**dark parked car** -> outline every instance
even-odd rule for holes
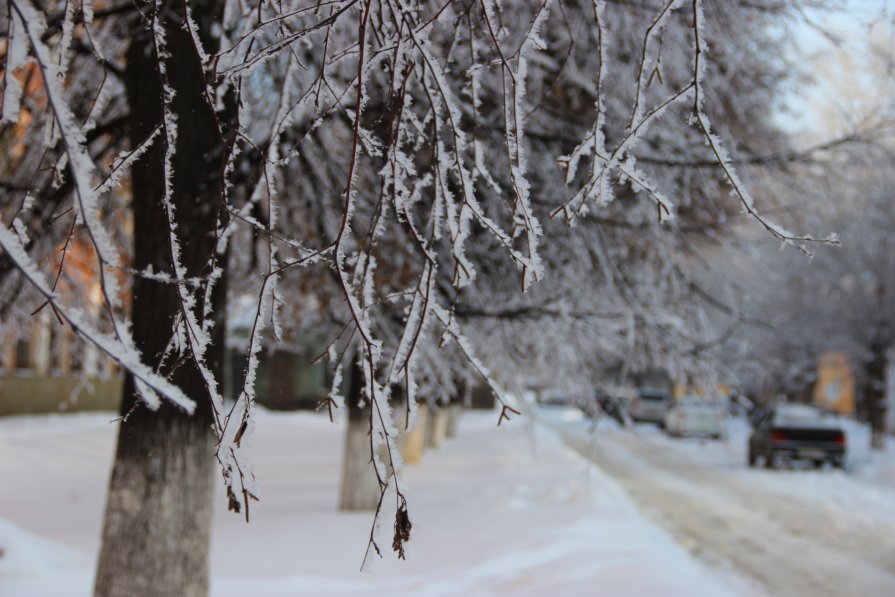
[[[752,419],[754,429],[749,441],[749,466],[755,466],[760,456],[768,468],[776,468],[783,462],[797,460],[807,460],[820,467],[826,461],[841,469],[844,465],[846,454],[846,436],[839,419],[835,414],[807,404],[780,404],[770,409],[759,411]]]

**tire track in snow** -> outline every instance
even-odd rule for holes
[[[615,429],[598,430],[596,438],[581,435],[581,430],[558,429],[566,443],[615,478],[653,520],[668,529],[681,544],[710,564],[726,564],[760,584],[759,592],[787,596],[821,595],[838,596],[867,595],[895,595],[895,524],[890,511],[869,512],[874,502],[861,500],[862,484],[843,475],[819,480],[799,474],[710,467],[637,434]],[[842,492],[842,484],[854,484],[854,502],[846,505],[791,489],[808,478],[822,491],[825,484]]]

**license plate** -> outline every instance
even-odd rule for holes
[[[801,458],[814,459],[821,459],[826,457],[826,453],[821,450],[800,450],[798,453]]]

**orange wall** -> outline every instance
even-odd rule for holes
[[[825,408],[831,409],[842,414],[849,415],[853,414],[855,410],[855,393],[854,380],[849,362],[846,356],[841,353],[825,353],[818,358],[817,371],[818,376],[815,384],[813,399],[816,404]]]

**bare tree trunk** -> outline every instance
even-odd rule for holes
[[[447,415],[446,438],[452,438],[457,435],[459,426],[459,421],[463,412],[463,408],[461,404],[458,400],[454,400],[446,407]]]
[[[7,333],[3,350],[3,365],[5,374],[10,375],[14,374],[17,367],[17,346],[18,340],[14,326],[9,326]]]
[[[448,421],[447,409],[441,406],[434,410],[429,409],[428,420],[429,427],[427,435],[427,447],[435,450],[439,449],[443,443],[446,436]]]
[[[414,424],[409,430],[402,431],[401,436],[401,453],[403,462],[410,465],[417,464],[421,461],[426,445],[426,430],[428,426],[428,409],[426,405],[420,403],[417,408]],[[403,424],[399,429],[403,429]]]
[[[351,369],[348,391],[346,397],[347,419],[339,502],[339,509],[343,511],[371,511],[376,509],[380,495],[379,484],[371,462],[370,421],[370,404],[362,405],[362,373],[356,363]]]
[[[291,353],[281,350],[275,350],[268,360],[269,366],[269,375],[268,394],[265,401],[265,406],[277,410],[294,410],[296,406],[296,386],[295,379],[296,357]]]
[[[871,404],[870,418],[871,428],[871,448],[874,450],[884,450],[886,441],[886,412],[883,401],[877,396]]]
[[[133,287],[133,337],[145,360],[166,375],[198,404],[192,417],[166,403],[156,412],[147,411],[137,396],[133,379],[127,375],[121,408],[122,418],[108,496],[95,587],[96,596],[203,596],[209,592],[208,560],[210,541],[214,460],[211,401],[203,379],[189,352],[171,354],[162,365],[162,356],[183,309],[176,286],[135,275]],[[178,121],[171,201],[174,206],[182,263],[189,277],[207,277],[216,246],[216,231],[224,215],[220,211],[224,148],[217,116],[205,101],[201,63],[183,21],[184,0],[171,0],[162,7],[157,20],[164,29],[171,58],[166,60],[167,77],[175,93],[171,104]],[[147,269],[173,276],[168,216],[163,206],[165,134],[132,169],[134,224],[134,267],[138,272]],[[150,32],[143,18],[136,19],[125,72],[132,147],[140,143],[162,122],[162,87]],[[205,360],[222,383],[226,276],[218,282],[211,297],[215,329]],[[220,18],[221,2],[199,0],[189,3],[207,49],[214,52],[215,44],[208,32]],[[203,314],[204,295],[201,290],[188,289],[196,293],[197,315]],[[155,3],[144,1],[138,3],[149,14]]]
[[[36,376],[45,376],[49,374],[51,362],[51,348],[50,313],[45,310],[33,318],[30,348],[30,364]]]
[[[150,413],[142,410],[121,427],[107,503],[95,590],[97,596],[207,596],[209,586],[208,559],[212,513],[213,467],[211,426],[198,424],[202,417],[191,418],[172,412],[166,414]],[[127,390],[133,391],[132,383],[129,377]]]
[[[871,346],[871,359],[867,365],[867,380],[865,386],[864,394],[867,405],[871,428],[871,449],[876,450],[884,450],[885,444],[887,410],[886,393],[886,345],[880,341],[876,341]]]

